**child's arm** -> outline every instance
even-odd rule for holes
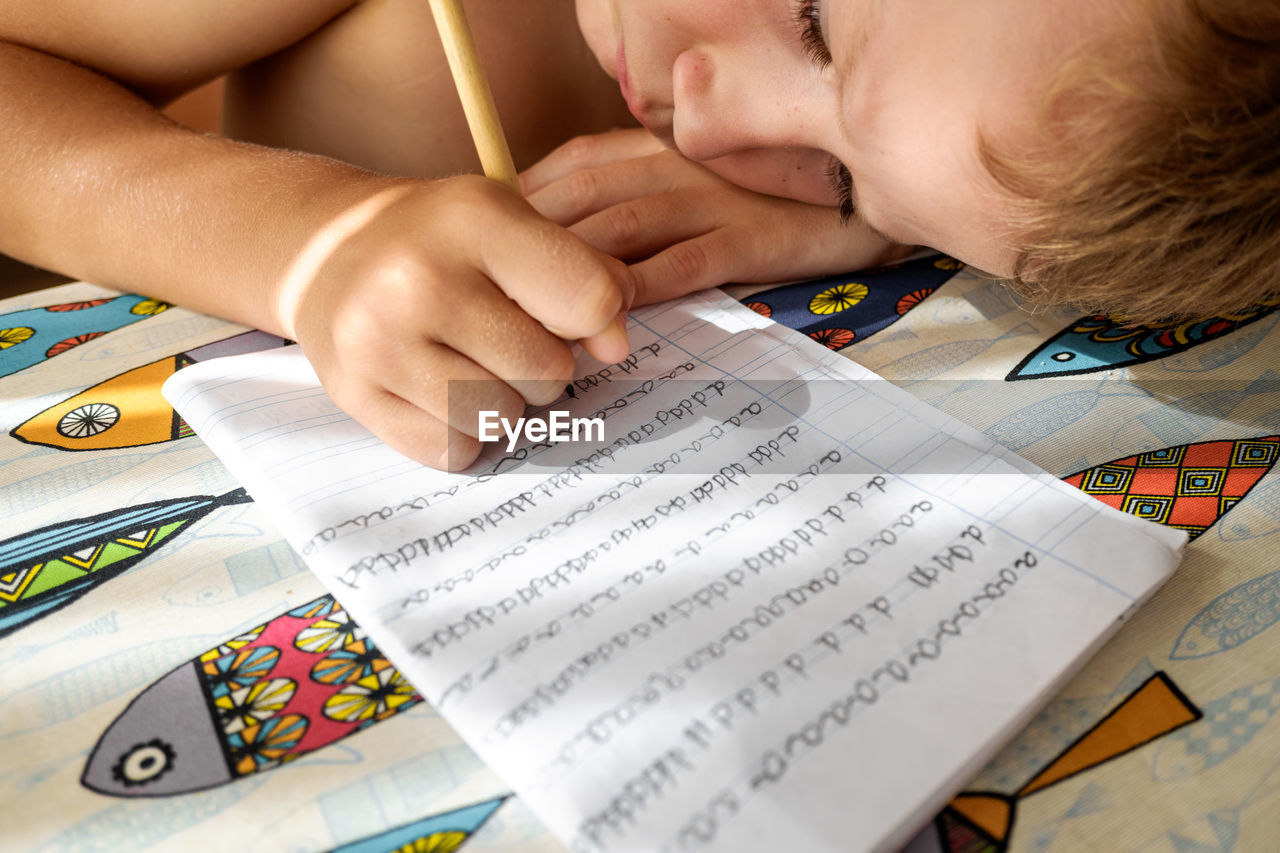
[[[165,0],[90,0],[52,4],[42,0],[10,0],[0,13],[0,199],[0,252],[104,285],[138,291],[294,338],[301,343],[336,401],[400,451],[431,465],[464,465],[477,453],[475,410],[492,407],[513,418],[530,402],[547,402],[560,392],[573,364],[565,339],[581,339],[604,360],[624,356],[625,342],[614,316],[633,299],[632,278],[623,266],[537,215],[522,199],[481,178],[426,181],[380,177],[329,159],[200,136],[164,119],[155,107],[208,79],[293,43],[352,5],[350,0],[225,0],[174,4]],[[494,378],[463,405],[448,409],[445,380]]]
[[[738,187],[699,164],[687,160],[643,130],[617,130],[570,141],[521,176],[530,201],[545,215],[601,249],[621,258],[644,258],[632,266],[646,300],[657,301],[726,282],[759,283],[814,277],[888,263],[907,255],[916,248],[892,243],[856,219],[842,224],[835,208],[764,195]]]

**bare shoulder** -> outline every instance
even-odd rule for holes
[[[0,5],[0,40],[31,48],[86,66],[113,78],[152,101],[161,103],[221,74],[273,54],[306,38],[358,4],[360,0],[111,0],[5,0]]]

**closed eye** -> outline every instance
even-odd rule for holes
[[[856,208],[853,196],[853,188],[851,174],[846,166],[833,157],[827,169],[827,178],[837,198],[840,219],[843,224],[848,224],[855,216]]]
[[[820,0],[794,0],[794,17],[799,30],[801,43],[811,63],[819,70],[824,70],[833,62],[823,34],[820,17]]]

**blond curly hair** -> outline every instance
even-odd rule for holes
[[[1170,318],[1228,315],[1280,294],[1280,3],[1275,0],[1147,0],[1138,8],[1147,25],[1090,45],[1060,68],[1041,117],[1048,142],[1032,150],[1007,150],[984,138],[979,145],[984,164],[1017,199],[1012,241],[1017,255],[1011,284],[1033,303],[1077,306],[1090,311],[1117,313],[1136,323]]]

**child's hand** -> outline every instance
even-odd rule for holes
[[[591,354],[607,363],[625,358],[628,344],[619,315],[634,299],[634,280],[625,266],[537,214],[525,201],[491,180],[466,176],[443,181],[399,183],[353,208],[310,243],[282,288],[284,326],[301,344],[332,399],[391,446],[426,465],[457,470],[470,464],[478,454],[478,411],[489,409],[511,419],[521,416],[526,404],[545,404],[556,399],[572,376],[574,359],[567,341],[580,340]]]
[[[769,282],[818,276],[881,263],[906,252],[856,222],[843,226],[834,208],[764,195],[740,187],[669,149],[645,130],[619,130],[569,141],[522,175],[522,184],[531,204],[548,218],[563,225],[595,247],[622,259],[644,259],[630,267],[637,277],[637,304],[665,299],[728,282]]]

